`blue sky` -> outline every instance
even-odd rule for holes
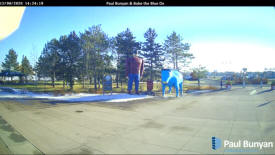
[[[249,71],[261,71],[265,67],[275,67],[274,55],[275,49],[275,9],[272,7],[26,7],[20,26],[15,32],[5,39],[0,41],[0,61],[1,63],[11,47],[18,53],[18,61],[20,62],[24,53],[33,63],[39,56],[46,42],[54,38],[58,38],[62,35],[69,34],[71,31],[82,32],[93,25],[101,24],[104,31],[112,38],[129,27],[138,41],[144,41],[143,36],[146,30],[150,27],[154,28],[158,34],[157,41],[163,43],[167,36],[173,31],[177,32],[183,36],[184,42],[188,42],[192,45],[190,50],[196,57],[190,65],[190,68],[200,65],[205,66],[211,71],[215,70],[222,71],[240,71],[242,67],[247,67]]]

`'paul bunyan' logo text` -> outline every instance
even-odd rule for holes
[[[240,149],[238,148],[260,150],[264,148],[273,148],[273,142],[262,142],[256,141],[240,140],[236,141],[224,140],[223,141],[220,139],[216,137],[212,137],[212,149],[215,150],[219,149],[222,145],[224,148],[235,149]]]
[[[273,146],[273,142],[258,142],[245,140],[241,141],[242,140],[237,141],[233,142],[235,141],[224,140],[224,147],[227,148],[225,147],[233,148],[237,148],[241,147],[246,148],[260,148],[258,149],[267,148],[272,148]]]

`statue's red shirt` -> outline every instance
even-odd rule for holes
[[[126,60],[126,76],[128,76],[128,74],[140,74],[140,77],[142,77],[144,69],[144,62],[142,58],[135,56],[133,57],[131,57]]]

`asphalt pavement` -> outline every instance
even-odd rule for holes
[[[235,142],[241,141],[260,142],[271,142],[275,143],[275,91],[270,91],[269,87],[263,88],[254,87],[250,86],[245,88],[237,87],[233,87],[232,90],[222,90],[209,93],[193,94],[186,94],[182,97],[178,98],[171,97],[167,98],[157,97],[153,99],[140,100],[123,103],[91,102],[77,103],[60,103],[52,104],[46,100],[0,99],[0,114],[2,121],[0,129],[0,137],[12,153],[53,154],[186,154],[229,154],[233,153],[238,154],[275,154],[275,146],[271,147],[265,147],[235,148],[224,147],[224,140]],[[215,150],[213,149],[212,136],[221,140],[221,147],[216,146]]]

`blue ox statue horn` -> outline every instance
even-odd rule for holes
[[[165,88],[167,84],[169,88],[169,93],[171,93],[171,89],[173,85],[174,86],[176,90],[176,97],[180,96],[179,95],[179,90],[180,88],[180,93],[182,96],[183,92],[183,78],[182,74],[179,71],[171,69],[163,69],[161,73],[162,85],[162,93],[164,97],[165,93]]]

